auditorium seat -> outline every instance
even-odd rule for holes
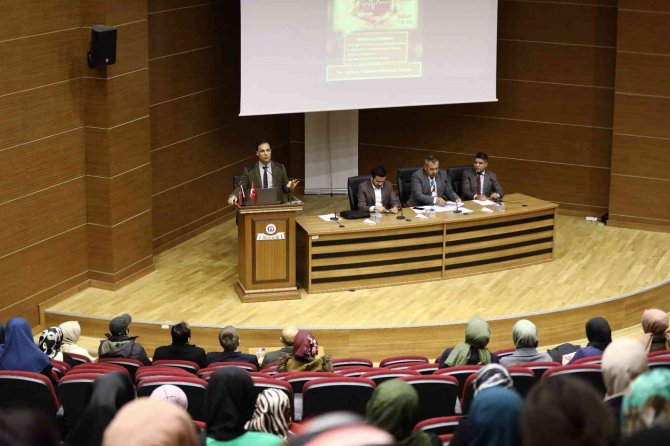
[[[443,446],[449,446],[453,437],[453,434],[442,434],[444,435],[439,435],[438,437],[442,445]]]
[[[458,379],[448,376],[432,376],[415,376],[401,377],[400,379],[409,383],[417,391],[419,398],[419,410],[416,417],[416,422],[431,418],[449,416],[454,415],[455,404],[458,394]]]
[[[97,373],[101,374],[110,373],[116,371],[124,374],[130,378],[130,374],[128,370],[122,366],[117,364],[105,363],[84,363],[74,367],[65,374],[68,375],[82,373]]]
[[[193,377],[194,375],[186,370],[174,367],[163,367],[149,366],[145,366],[137,370],[136,374],[135,379],[137,383],[148,377],[165,377],[178,376]]]
[[[91,362],[90,358],[86,356],[74,353],[68,353],[68,354],[72,359],[74,361],[79,364],[87,363]]]
[[[361,366],[352,366],[338,369],[333,372],[341,376],[355,377],[359,377],[363,374],[368,372],[382,370],[380,369],[371,367]]]
[[[540,361],[536,362],[523,363],[523,367],[530,369],[534,372],[536,381],[542,380],[541,379],[546,370],[561,366],[561,364],[557,362],[545,361]]]
[[[462,396],[466,381],[470,375],[476,374],[483,366],[481,365],[462,365],[464,366],[459,366],[443,368],[436,371],[433,375],[442,376],[451,376],[455,377],[458,381],[459,385],[458,396]]]
[[[410,376],[420,376],[419,372],[412,370],[403,370],[385,369],[373,371],[362,374],[360,377],[370,379],[374,381],[378,385],[387,380]]]
[[[670,350],[659,350],[661,351],[649,352],[648,355],[649,358],[659,356],[670,356]]]
[[[404,364],[408,364],[428,363],[429,361],[427,357],[423,356],[394,356],[381,360],[379,367],[383,368],[394,365]]]
[[[370,379],[348,377],[338,376],[340,377],[318,379],[312,380],[304,384],[302,391],[303,413],[303,418],[308,418],[330,412],[339,411],[345,411],[365,415],[367,403],[371,396],[375,387],[375,383]]]
[[[98,363],[103,364],[116,364],[121,366],[125,368],[130,374],[131,380],[135,381],[135,374],[138,369],[145,365],[140,361],[135,359],[125,358],[98,358]]]
[[[419,430],[437,435],[453,434],[454,433],[462,418],[461,416],[449,416],[447,417],[437,417],[421,421],[415,426],[414,430]]]
[[[235,367],[243,369],[249,371],[258,371],[255,365],[250,363],[244,362],[234,362],[216,362],[209,364],[208,368],[212,368],[217,369],[215,368],[230,367]]]
[[[91,397],[93,389],[93,382],[103,374],[99,373],[75,373],[73,374],[68,374],[61,379],[58,386],[60,398],[63,407],[65,423],[68,431],[74,428],[79,421]]]
[[[602,360],[602,356],[591,356],[593,357],[588,357],[580,358],[573,362],[571,365],[580,364],[601,364]]]
[[[371,178],[369,175],[358,176],[348,177],[347,182],[347,189],[350,207],[350,209],[354,211],[358,210],[357,193],[358,188],[359,184]]]
[[[659,368],[666,368],[670,369],[670,356],[656,356],[648,359],[648,364],[650,369]]]
[[[289,372],[276,375],[275,379],[286,381],[291,386],[293,391],[294,411],[294,418],[298,421],[302,421],[302,395],[303,387],[305,383],[312,380],[333,377],[338,377],[338,375],[334,373],[318,372]]]
[[[398,190],[398,194],[401,205],[405,206],[411,195],[411,177],[413,173],[417,170],[421,169],[421,167],[407,167],[405,168],[401,168],[397,170],[397,175],[396,179]]]
[[[516,350],[513,346],[512,348],[507,348],[498,350],[494,352],[493,352],[499,359],[507,356],[511,356],[515,351]]]
[[[473,169],[471,165],[465,166],[456,166],[447,168],[447,174],[451,181],[454,192],[460,197],[462,197],[462,177],[464,172],[469,169]],[[470,200],[472,197],[467,197],[463,200]]]
[[[599,394],[604,397],[606,392],[605,385],[602,376],[600,364],[575,364],[557,367],[547,370],[543,375],[542,379],[549,379],[560,376],[574,376],[585,380],[590,383]]]
[[[0,370],[0,409],[9,409],[21,407],[38,410],[43,412],[53,420],[60,405],[51,381],[46,376],[39,373],[16,371]]]
[[[404,370],[413,370],[418,372],[422,375],[431,375],[439,369],[438,364],[430,363],[426,363],[424,364],[414,364],[409,366]]]
[[[208,384],[205,380],[192,376],[153,377],[148,377],[141,380],[137,386],[137,393],[138,397],[150,396],[155,389],[163,385],[174,385],[183,390],[187,397],[188,401],[188,406],[187,410],[194,420],[205,420],[205,398]]]
[[[332,359],[331,361],[333,369],[337,369],[343,367],[355,366],[372,367],[373,365],[372,361],[366,358],[355,358],[346,358]]]
[[[187,371],[195,375],[200,368],[198,364],[192,361],[180,360],[157,360],[152,362],[152,366],[171,367],[179,368]]]
[[[536,382],[536,377],[534,371],[528,368],[523,365],[517,366],[512,366],[508,368],[508,372],[509,372],[512,378],[513,384],[516,391],[523,397],[527,394],[530,389]]]
[[[61,361],[53,359],[51,359],[52,370],[56,373],[58,380],[59,380],[72,368],[68,363]]]
[[[288,396],[291,406],[291,413],[294,418],[294,393],[292,388],[290,384],[284,381],[279,380],[271,378],[267,378],[252,376],[253,385],[256,392],[255,400],[263,390],[270,388],[278,390],[284,392]]]

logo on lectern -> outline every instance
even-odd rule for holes
[[[265,226],[265,232],[270,235],[274,234],[275,233],[277,229],[275,225],[271,223]]]

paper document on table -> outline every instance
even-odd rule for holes
[[[490,213],[494,212],[493,210],[489,208],[484,207],[479,211],[486,213]]]
[[[459,210],[464,214],[466,214],[474,212],[473,210],[463,207],[459,207]]]
[[[319,219],[320,218],[325,221],[332,221],[331,218],[335,217],[335,214],[333,213],[329,213],[331,214],[319,215]],[[337,217],[338,222],[340,219],[341,221],[341,217]]]
[[[376,222],[368,218],[367,218],[362,222],[365,224],[372,225],[376,225]]]
[[[428,218],[427,216],[422,213],[417,213],[416,218],[420,218],[424,219]]]
[[[473,202],[478,204],[482,206],[492,205],[496,204],[492,201],[487,199],[488,200],[472,200]]]

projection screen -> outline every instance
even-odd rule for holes
[[[496,84],[497,0],[241,0],[241,90],[240,115],[255,115],[459,103],[496,101]]]

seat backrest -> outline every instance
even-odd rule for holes
[[[60,404],[50,380],[43,374],[29,372],[0,370],[0,408],[5,409],[10,409],[20,407],[33,409],[41,411],[54,420]]]
[[[264,389],[271,388],[279,390],[285,393],[288,397],[291,404],[291,413],[293,416],[294,410],[294,395],[293,390],[290,384],[284,381],[278,380],[277,379],[252,376],[252,380],[254,385],[254,389],[256,393],[254,400]]]
[[[448,376],[431,376],[418,376],[402,377],[400,379],[409,383],[416,390],[419,397],[419,409],[416,416],[415,422],[437,417],[452,416],[455,412],[455,405],[458,394],[458,379]]]
[[[408,365],[418,364],[425,363],[429,363],[428,357],[423,356],[396,356],[392,357],[386,358],[380,361],[380,366],[381,368],[403,364]]]
[[[53,359],[51,359],[52,371],[54,371],[59,379],[63,377],[67,371],[69,371],[72,367],[68,364],[65,362]]]
[[[523,397],[527,394],[530,389],[535,383],[537,380],[534,371],[526,367],[522,366],[513,366],[508,368],[508,372],[510,373],[513,383],[515,390]]]
[[[441,441],[442,446],[449,446],[452,440],[453,436],[453,434],[443,434],[438,436],[440,443]]]
[[[258,371],[255,365],[250,363],[244,362],[240,362],[230,361],[228,362],[216,362],[209,364],[208,368],[215,368],[213,369],[224,367],[235,367],[243,369],[249,371]]]
[[[507,348],[498,350],[492,353],[494,353],[500,360],[500,358],[512,355],[515,351],[514,347],[510,348]]]
[[[91,361],[89,357],[80,354],[72,353],[68,353],[74,362],[81,364],[86,363],[90,363]]]
[[[604,397],[606,390],[601,371],[601,367],[600,364],[575,364],[557,367],[548,370],[543,374],[542,379],[549,379],[560,376],[566,376],[566,375],[578,377],[587,381],[600,395]]]
[[[412,376],[421,376],[418,372],[411,370],[403,370],[388,369],[382,370],[368,372],[360,375],[361,378],[365,378],[373,380],[377,385],[387,380],[395,379],[403,377]]]
[[[120,372],[129,377],[131,376],[127,369],[122,366],[117,364],[105,363],[84,363],[74,367],[65,374],[67,375],[79,373],[110,373],[116,371]]]
[[[431,375],[439,369],[438,364],[432,363],[423,363],[410,365],[405,370],[413,370],[418,372],[422,375]]]
[[[145,365],[139,360],[128,358],[98,358],[98,363],[103,364],[116,364],[121,366],[125,368],[130,374],[131,378],[134,382],[136,371],[141,367]]]
[[[61,379],[59,383],[59,392],[60,398],[63,408],[63,413],[66,426],[69,431],[74,428],[79,421],[90,400],[93,390],[93,382],[102,374],[96,373],[75,373],[73,374],[68,374]]]
[[[458,380],[459,384],[459,396],[463,395],[463,390],[464,390],[466,381],[470,375],[475,374],[484,366],[480,365],[464,365],[462,366],[449,367],[437,370],[433,375],[438,375],[453,376]]]
[[[398,168],[397,173],[396,181],[397,179],[398,192],[400,203],[404,206],[409,199],[411,194],[411,175],[417,170],[422,168],[420,167],[407,167],[405,168]]]
[[[654,357],[650,357],[648,360],[648,364],[650,369],[659,368],[666,368],[670,369],[670,356],[656,356]]]
[[[147,378],[152,377],[193,377],[194,375],[189,372],[185,370],[173,367],[159,367],[147,366],[139,369],[136,373],[135,378],[137,383]]]
[[[149,377],[141,380],[137,386],[137,397],[150,396],[153,391],[160,386],[169,384],[174,385],[183,390],[187,397],[188,401],[188,406],[187,410],[194,420],[205,420],[205,397],[208,384],[205,380],[192,376],[175,376],[171,377]]]
[[[464,171],[472,168],[471,164],[466,166],[456,166],[447,168],[447,174],[451,181],[454,192],[460,197],[462,197],[462,178]]]
[[[339,367],[359,366],[368,367],[372,367],[372,361],[366,358],[341,358],[339,359],[332,359],[331,362],[334,369],[341,368]]]
[[[362,378],[346,377],[339,377],[335,378],[325,378],[312,380],[304,384],[303,389],[303,418],[307,418],[330,412],[339,411],[345,411],[365,415],[367,403],[371,396],[375,387],[375,383],[371,380]]]
[[[659,356],[670,356],[670,350],[659,350],[661,351],[649,352],[648,355],[649,358]]]
[[[543,361],[536,362],[532,362],[521,364],[525,367],[533,371],[535,375],[536,381],[542,380],[542,377],[546,370],[561,366],[561,364],[557,362]]]
[[[374,371],[378,371],[381,369],[371,367],[363,366],[351,366],[353,367],[348,367],[335,370],[335,373],[341,376],[358,377],[365,373],[368,373]]]
[[[460,422],[462,418],[461,416],[449,416],[447,417],[437,417],[421,421],[415,426],[414,430],[419,430],[437,435],[453,434]]]
[[[371,178],[369,175],[360,176],[348,177],[347,182],[347,188],[350,207],[351,210],[358,210],[357,193],[359,184]]]
[[[182,360],[157,360],[152,362],[152,366],[170,367],[179,368],[187,371],[195,375],[200,368],[198,364],[192,361]]]
[[[463,386],[462,392],[460,394],[460,403],[463,416],[464,415],[468,414],[470,404],[474,397],[474,382],[478,374],[474,373],[469,375],[468,375]]]
[[[309,381],[316,379],[319,379],[331,377],[336,377],[340,376],[334,373],[320,372],[293,372],[286,375],[285,374],[282,378],[284,381],[290,384],[293,390],[294,394],[301,394],[304,384]]]
[[[602,360],[602,356],[590,356],[592,357],[588,357],[580,358],[574,361],[571,365],[580,364],[601,364]]]

